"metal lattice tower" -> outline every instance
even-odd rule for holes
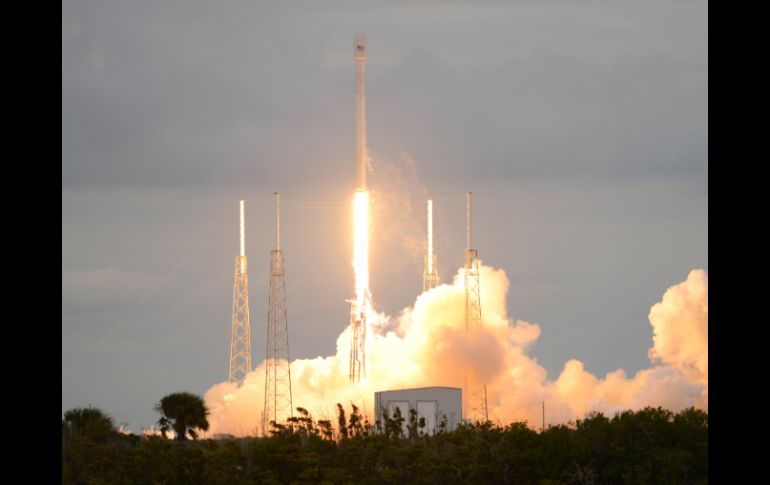
[[[351,304],[351,324],[352,328],[351,335],[351,344],[349,362],[349,376],[350,382],[360,382],[361,379],[366,377],[366,355],[365,351],[366,331],[366,313],[365,309],[360,309],[354,300]]]
[[[468,191],[466,199],[466,219],[467,223],[466,230],[467,245],[465,253],[465,278],[466,310],[466,332],[472,328],[482,326],[479,271],[478,250],[471,247],[471,209],[472,193]],[[463,396],[465,402],[463,408],[471,420],[488,421],[488,414],[486,384],[475,377],[470,377],[466,374]]]
[[[293,415],[288,333],[286,298],[285,294],[284,263],[282,251],[280,247],[280,194],[275,192],[275,214],[276,232],[275,249],[271,251],[270,266],[270,286],[267,331],[267,343],[264,403],[262,418],[263,434],[267,434],[272,420],[280,424]]]
[[[248,283],[247,260],[245,253],[245,237],[244,233],[245,225],[244,200],[240,200],[240,252],[235,259],[232,323],[229,369],[229,382],[241,385],[245,377],[251,370],[250,329],[248,294]]]
[[[437,264],[437,258],[433,251],[433,223],[432,200],[427,200],[427,230],[428,240],[427,253],[425,257],[425,266],[423,276],[423,292],[433,288],[440,284],[440,279]]]

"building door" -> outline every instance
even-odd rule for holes
[[[425,428],[422,429],[425,434],[435,434],[437,413],[437,401],[417,401],[417,414],[418,420],[423,417],[425,420]]]

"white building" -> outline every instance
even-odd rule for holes
[[[439,430],[442,420],[446,419],[446,431],[451,431],[457,428],[462,422],[462,392],[461,388],[443,387],[426,387],[412,389],[392,390],[375,392],[375,420],[383,421],[383,411],[387,411],[387,416],[392,417],[397,407],[404,418],[403,429],[406,434],[406,427],[409,421],[409,410],[414,408],[417,412],[417,419],[424,418],[426,424],[423,430],[426,434],[434,434]]]

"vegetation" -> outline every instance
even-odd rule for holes
[[[167,438],[167,433],[171,428],[175,431],[175,440],[186,441],[188,433],[194,440],[198,438],[196,428],[206,431],[210,427],[207,418],[209,413],[201,397],[185,392],[167,394],[154,408],[162,415],[158,422],[163,438]]]
[[[88,407],[90,408],[78,408],[72,409],[66,412],[62,421],[62,432],[63,436],[76,437],[78,436],[87,437],[96,442],[102,442],[108,439],[114,433],[114,423],[112,418],[107,414],[96,408]]]
[[[424,433],[425,423],[412,412],[407,418],[397,412],[372,426],[354,405],[349,414],[339,404],[337,422],[315,420],[307,410],[298,407],[298,415],[282,423],[272,423],[271,437],[177,442],[156,436],[142,437],[121,434],[112,429],[107,439],[96,439],[99,434],[73,433],[63,423],[62,442],[63,483],[72,484],[333,484],[385,483],[406,484],[502,483],[547,485],[568,484],[708,484],[708,414],[692,408],[676,414],[659,407],[619,413],[611,418],[595,413],[573,424],[552,427],[538,433],[520,421],[500,426],[489,422],[463,425],[455,431],[448,431],[444,423],[433,436]]]

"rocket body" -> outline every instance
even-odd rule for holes
[[[368,239],[368,196],[366,184],[366,174],[368,159],[366,143],[365,96],[365,77],[366,41],[363,35],[357,33],[354,39],[354,57],[356,65],[356,191],[354,197],[354,245],[353,264],[355,275],[355,283],[356,299],[351,301],[351,337],[349,378],[351,382],[360,382],[366,375],[366,344],[367,316],[371,303],[369,296]]]
[[[357,191],[366,191],[366,176],[367,158],[366,135],[365,100],[365,70],[366,48],[366,38],[361,34],[357,34],[354,39],[354,57],[356,64],[356,187]]]

